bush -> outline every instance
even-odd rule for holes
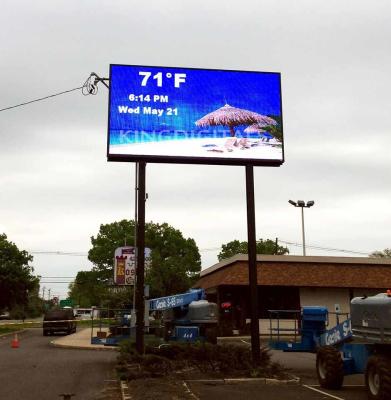
[[[129,341],[124,341],[120,347],[119,365],[118,372],[123,373],[124,369],[133,370],[130,374],[130,378],[150,376],[166,376],[174,371],[179,372],[185,368],[195,369],[196,368],[203,374],[229,374],[237,376],[251,375],[262,376],[275,376],[276,372],[276,366],[270,362],[270,357],[269,350],[265,348],[261,348],[261,362],[259,368],[254,370],[252,364],[252,356],[250,348],[245,346],[232,344],[217,345],[213,345],[209,343],[175,343],[158,347],[147,345],[145,349],[145,355],[139,355],[135,349],[135,344]],[[139,366],[137,370],[135,374],[135,363]]]
[[[119,361],[123,363],[140,363],[142,360],[142,356],[137,352],[136,347],[134,342],[129,340],[124,340],[119,343],[119,349],[120,353],[119,357]]]
[[[143,368],[147,371],[154,377],[160,376],[164,376],[171,372],[173,368],[172,367],[171,361],[164,357],[152,354],[146,354],[143,358],[141,364]]]

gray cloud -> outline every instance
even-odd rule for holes
[[[160,65],[274,71],[282,71],[286,163],[280,168],[255,168],[257,236],[301,242],[299,213],[286,202],[290,198],[315,199],[316,205],[306,213],[307,242],[332,247],[369,251],[390,246],[388,228],[391,218],[388,211],[390,156],[390,74],[391,56],[389,48],[391,6],[388,1],[376,1],[376,7],[365,1],[330,1],[326,3],[307,1],[184,2],[167,0],[146,2],[126,1],[109,2],[43,1],[15,3],[5,0],[0,17],[2,85],[0,95],[0,108],[79,86],[92,71],[107,77],[109,63]],[[74,93],[0,113],[0,228],[21,247],[31,250],[89,251],[90,236],[97,233],[99,224],[133,216],[133,165],[106,162],[107,91],[102,85],[98,95],[87,97]],[[235,238],[246,239],[244,167],[155,165],[147,166],[147,187],[150,197],[147,204],[147,219],[170,223],[195,239],[201,248],[209,249]],[[38,273],[56,275],[75,274],[79,268],[91,267],[87,260],[75,257],[35,256],[34,264]],[[214,263],[218,250],[202,252],[204,267]],[[64,296],[67,284],[56,290]],[[300,248],[291,247],[292,252],[300,253]]]

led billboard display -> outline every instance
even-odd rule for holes
[[[141,66],[110,65],[110,87],[107,155],[110,161],[138,161],[159,162],[278,166],[284,162],[283,143],[281,89],[281,82],[279,73]]]

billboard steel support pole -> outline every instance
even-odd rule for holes
[[[138,210],[137,233],[137,256],[136,279],[136,349],[139,354],[144,354],[144,313],[145,309],[144,294],[144,287],[145,241],[145,195],[146,191],[145,178],[146,162],[139,162],[138,171]]]
[[[135,272],[137,269],[137,232],[138,224],[137,226],[138,216],[138,162],[136,162],[135,165],[135,204],[134,227],[134,237],[135,259]],[[133,288],[132,313],[131,316],[131,326],[133,322],[134,324],[135,319],[135,315],[136,311],[135,307],[136,299],[136,292],[137,272],[134,277]]]
[[[255,217],[254,183],[253,165],[246,165],[246,187],[247,209],[248,248],[248,263],[249,275],[250,299],[251,327],[252,360],[255,367],[260,364],[260,346],[259,329],[258,306],[257,272],[256,236]]]

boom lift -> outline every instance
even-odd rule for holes
[[[204,289],[193,289],[182,294],[154,299],[149,301],[149,307],[150,311],[163,311],[164,337],[166,341],[172,340],[185,341],[190,342],[199,340],[208,341],[212,343],[217,343],[217,304],[206,301]]]
[[[273,328],[271,323],[271,335],[270,346],[275,349],[291,352],[316,352],[316,367],[318,379],[321,386],[328,389],[341,389],[345,375],[365,373],[365,384],[368,391],[368,398],[372,400],[391,400],[391,291],[369,297],[358,297],[351,300],[351,317],[327,330],[328,315],[329,313],[326,307],[303,307],[297,329],[280,328],[280,322],[277,318],[277,328]],[[300,342],[279,340],[282,334],[292,333],[300,335]],[[271,310],[271,315],[280,313],[275,310]]]
[[[218,321],[217,304],[206,301],[204,289],[192,289],[185,293],[148,300],[146,300],[146,313],[145,320],[148,320],[149,312],[162,312],[163,316],[164,332],[164,339],[167,341],[171,340],[191,342],[198,341],[208,341],[212,343],[217,343],[217,325]],[[109,335],[101,334],[98,331],[98,336],[92,335],[91,343],[95,344],[116,345],[121,341],[132,336],[135,326],[135,319],[130,310],[117,310],[117,322],[109,327]]]

